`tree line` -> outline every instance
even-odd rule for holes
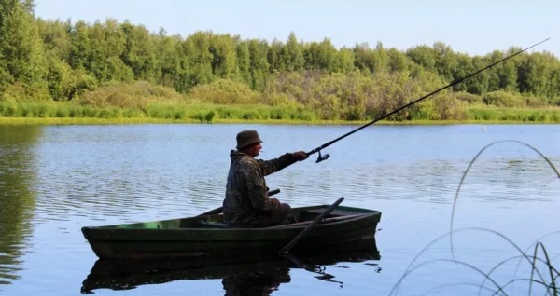
[[[206,85],[230,83],[243,85],[260,94],[262,103],[273,103],[286,100],[315,105],[325,113],[337,111],[340,105],[345,106],[349,118],[361,118],[399,103],[399,89],[402,96],[415,94],[436,86],[441,86],[502,58],[519,49],[497,50],[482,56],[472,56],[459,52],[440,42],[427,46],[418,46],[404,51],[384,47],[380,41],[373,48],[364,43],[350,48],[336,48],[327,37],[322,42],[302,42],[292,32],[285,42],[277,40],[270,42],[259,39],[243,39],[237,35],[197,32],[186,37],[167,34],[163,29],[156,33],[150,33],[143,25],[107,20],[93,23],[38,19],[33,14],[33,0],[0,0],[0,100],[20,100],[24,99],[66,101],[74,100],[84,93],[115,82],[147,81],[152,84],[172,88],[178,92],[188,94]],[[454,87],[454,91],[466,96],[470,94],[484,98],[487,94],[499,91],[516,94],[516,98],[529,96],[543,105],[560,105],[560,60],[548,52],[534,52],[521,55]],[[383,83],[393,85],[382,89],[384,93],[367,83]],[[374,102],[359,96],[375,98]],[[296,92],[307,92],[307,96]],[[419,90],[410,92],[407,88]]]

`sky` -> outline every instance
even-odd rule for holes
[[[367,43],[374,48],[379,41],[386,48],[395,48],[403,50],[421,45],[431,46],[436,42],[442,42],[456,51],[473,55],[483,55],[496,50],[506,50],[513,46],[523,48],[549,37],[552,38],[532,51],[548,51],[560,59],[560,1],[556,0],[481,0],[459,1],[386,0],[380,1],[336,0],[277,0],[273,1],[259,0],[244,1],[196,0],[35,0],[35,16],[50,20],[83,20],[91,23],[108,19],[127,20],[137,25],[142,24],[150,31],[156,33],[162,28],[169,34],[178,34],[184,37],[198,31],[211,31],[215,33],[239,35],[243,39],[264,39],[270,42],[275,39],[285,42],[292,31],[301,42],[321,41],[328,37],[335,47],[353,47],[358,44]]]

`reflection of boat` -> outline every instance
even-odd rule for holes
[[[301,256],[305,260],[300,260],[294,257],[288,258],[273,255],[265,257],[253,256],[247,256],[243,258],[232,258],[231,263],[224,264],[222,260],[163,260],[159,259],[137,260],[111,259],[100,259],[93,265],[90,275],[83,281],[81,289],[82,293],[89,293],[96,289],[128,290],[144,284],[156,284],[179,280],[212,280],[221,279],[226,295],[269,295],[282,283],[290,282],[289,268],[303,268],[320,274],[317,279],[337,282],[332,275],[325,273],[323,268],[317,266],[333,265],[342,262],[363,262],[369,260],[378,260],[379,256],[374,240],[369,240],[369,250],[355,251],[346,251],[342,249],[331,249],[327,251],[314,252],[320,254]]]
[[[169,257],[176,258],[230,258],[250,254],[251,256],[276,254],[279,250],[297,235],[329,206],[294,208],[293,212],[299,222],[292,224],[252,228],[230,227],[222,223],[222,214],[199,215],[195,217],[144,223],[90,227],[83,227],[82,232],[89,241],[94,252],[102,259],[140,259]],[[375,228],[381,217],[381,212],[349,207],[338,207],[327,216],[307,235],[301,239],[293,249],[295,253],[340,246],[353,247],[358,250],[363,249],[374,236]]]

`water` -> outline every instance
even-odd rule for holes
[[[128,125],[122,126],[0,127],[0,295],[77,295],[97,258],[80,232],[80,226],[126,223],[189,216],[215,208],[221,204],[229,165],[229,150],[235,146],[235,134],[244,128],[258,129],[264,142],[261,157],[268,158],[299,150],[307,151],[350,130],[352,126],[178,125]],[[399,287],[398,295],[439,294],[471,295],[478,292],[484,276],[468,266],[440,260],[451,258],[449,237],[432,241],[449,231],[453,199],[461,177],[471,159],[488,143],[508,139],[522,141],[535,146],[556,165],[560,167],[560,125],[455,125],[451,126],[378,126],[366,129],[326,149],[331,158],[316,165],[311,158],[267,177],[269,187],[282,189],[278,198],[294,206],[329,204],[344,196],[344,205],[380,210],[383,214],[376,237],[381,259],[358,262],[331,262],[322,269],[335,278],[328,282],[315,273],[282,262],[264,266],[250,266],[245,273],[232,266],[201,277],[176,273],[161,281],[156,273],[151,282],[128,290],[99,289],[92,291],[99,295],[221,295],[241,290],[247,293],[282,295],[387,295],[403,275],[415,256],[432,243],[414,264],[423,264],[406,276]],[[560,231],[556,216],[559,206],[560,180],[544,160],[526,146],[508,143],[493,146],[482,154],[467,175],[457,202],[455,228],[483,227],[500,232],[524,250],[538,239],[544,243],[556,267],[559,259],[560,234],[551,232]],[[504,239],[488,231],[469,229],[454,234],[455,260],[488,271],[503,260],[520,254]],[[513,279],[529,277],[528,264],[510,260],[491,275],[501,285]],[[508,287],[508,295],[527,295],[528,282],[518,281]],[[490,282],[486,287],[496,290]]]

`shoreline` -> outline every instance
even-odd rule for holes
[[[215,119],[210,122],[206,122],[194,119],[173,119],[142,117],[116,118],[79,117],[0,117],[0,125],[7,126],[44,125],[46,126],[57,125],[123,125],[146,124],[258,124],[281,125],[363,125],[371,121],[319,120],[295,120],[273,119],[262,120],[256,119]],[[504,125],[511,124],[541,125],[560,124],[560,122],[544,121],[526,121],[504,120],[422,120],[400,121],[393,121],[381,120],[374,125],[397,126],[409,126],[463,125],[495,125],[502,124]]]

